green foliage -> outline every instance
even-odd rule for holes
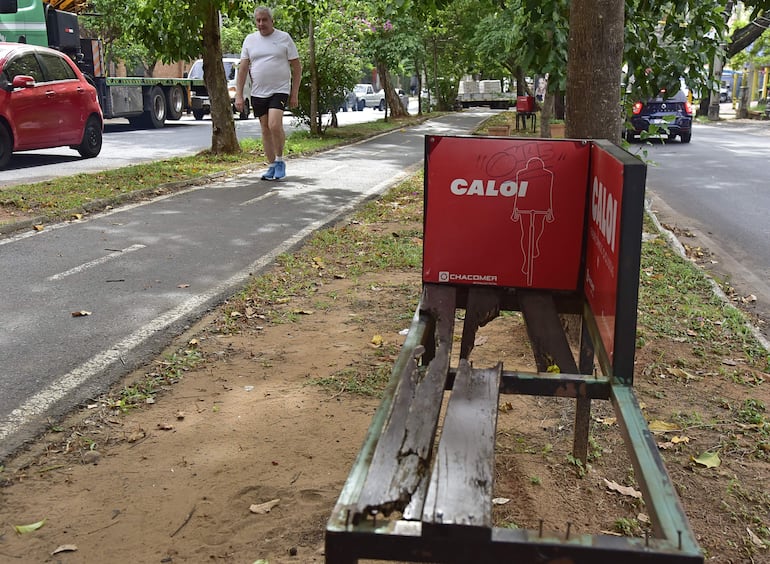
[[[684,78],[688,87],[695,91],[706,91],[719,86],[714,84],[709,70],[716,56],[725,53],[721,45],[726,32],[724,17],[724,6],[690,0],[626,0],[625,52],[624,56],[627,66],[623,83],[639,98],[644,99],[651,97],[664,88],[669,92],[679,91],[679,77]]]
[[[221,33],[222,49],[223,53],[227,53],[240,55],[242,45],[246,35],[256,30],[252,16],[237,16],[223,18]]]
[[[363,62],[357,51],[358,44],[355,29],[349,25],[349,19],[342,11],[331,11],[315,28],[315,57],[318,74],[318,108],[320,113],[337,110],[341,105],[347,91],[351,91],[358,80]],[[303,68],[302,85],[300,89],[298,114],[303,122],[310,123],[310,92],[311,68],[308,60],[309,50],[307,38],[297,41]]]
[[[168,63],[180,60],[190,60],[198,57],[203,52],[203,24],[212,9],[227,17],[246,19],[252,18],[254,4],[245,0],[201,0],[194,2],[177,3],[160,0],[134,0],[135,17],[129,19],[127,26],[130,34],[141,42],[149,49],[157,52],[161,61]]]
[[[91,13],[96,15],[84,15],[79,17],[79,23],[83,35],[102,39],[105,50],[105,59],[111,68],[119,62],[124,63],[130,74],[145,75],[151,75],[154,67],[159,58],[158,53],[146,46],[140,37],[136,37],[132,31],[140,25],[136,20],[136,12],[137,0],[93,0]]]

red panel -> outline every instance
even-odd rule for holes
[[[426,141],[426,210],[423,267],[423,281],[458,284],[484,284],[501,286],[572,290],[577,289],[583,236],[588,170],[589,144],[571,140],[543,140],[429,136]]]
[[[591,184],[590,188],[588,237],[586,256],[585,295],[594,313],[605,349],[609,356],[610,364],[613,360],[616,314],[620,241],[620,232],[623,186],[623,164],[597,146],[592,146]]]
[[[517,96],[517,103],[516,108],[517,112],[535,112],[535,98],[531,96]]]

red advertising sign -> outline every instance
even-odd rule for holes
[[[590,174],[589,219],[584,292],[593,312],[604,347],[612,364],[615,345],[615,331],[619,268],[621,215],[624,179],[623,174],[623,164],[601,148],[594,145],[592,149],[592,164]]]
[[[582,141],[560,140],[427,136],[426,141],[426,200],[423,267],[423,282],[475,284],[560,290],[575,290],[578,286],[584,225],[590,144]]]

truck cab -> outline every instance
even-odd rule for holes
[[[210,113],[211,108],[209,96],[205,83],[193,85],[191,89],[190,100],[190,105],[195,120],[202,120],[205,115]],[[222,59],[233,113],[238,112],[235,108],[236,80],[240,58],[236,55],[225,55]],[[247,75],[244,91],[244,107],[242,112],[238,113],[240,119],[244,120],[249,118],[251,81]],[[187,74],[187,78],[202,81],[204,77],[203,60],[198,58],[193,64]]]

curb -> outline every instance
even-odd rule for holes
[[[741,315],[745,317],[744,313],[732,303],[716,281],[703,269],[687,257],[684,247],[674,233],[664,227],[659,221],[651,207],[651,199],[645,198],[645,211],[653,222],[656,228],[664,237],[671,248],[684,259],[696,266],[708,281],[714,293],[725,305],[738,311]],[[770,341],[767,340],[758,328],[747,321],[744,325],[750,332],[754,338],[758,341],[768,354],[770,354]]]

